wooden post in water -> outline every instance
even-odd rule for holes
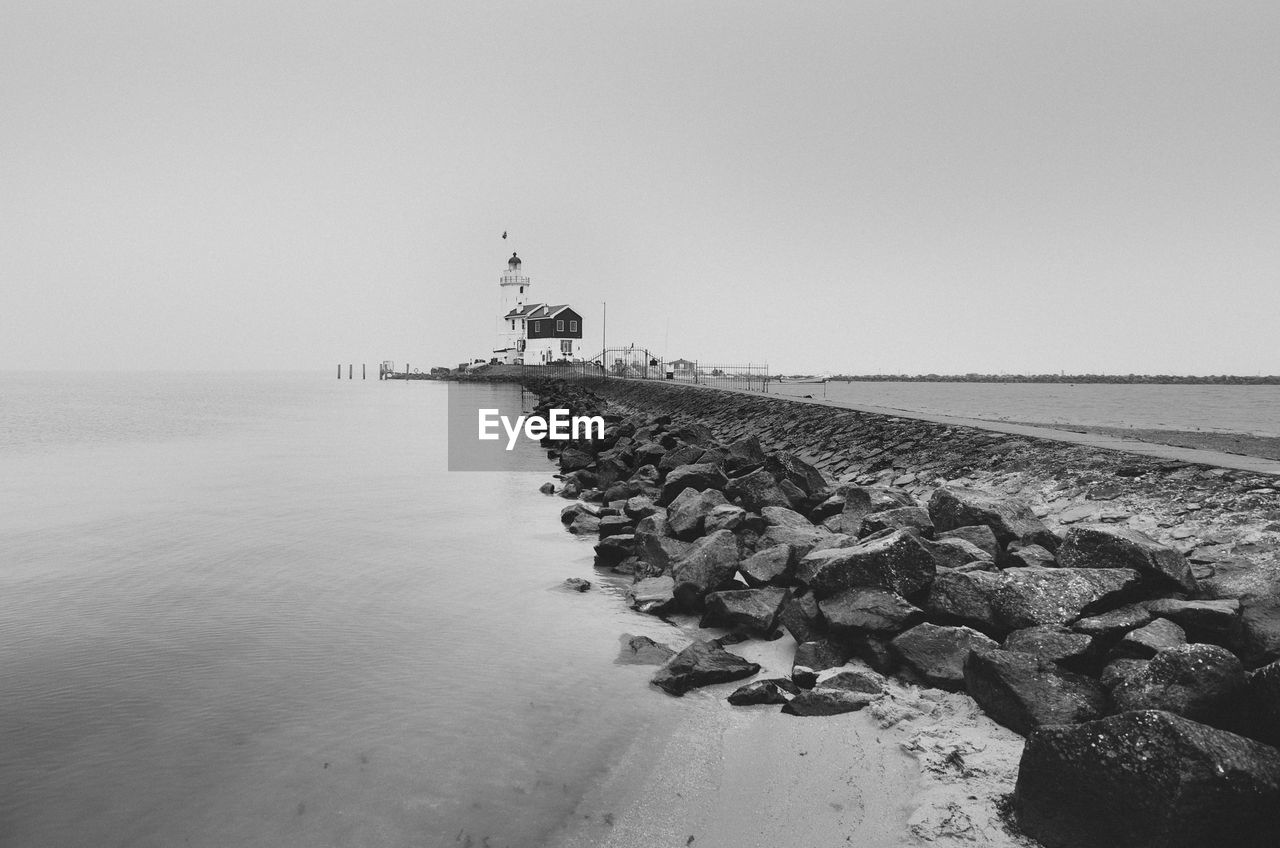
[[[348,369],[348,379],[350,380],[352,377],[352,371],[353,367],[352,364],[349,364]]]
[[[337,377],[340,381],[341,377],[341,367],[340,363],[337,367],[338,371],[337,372]]]
[[[366,368],[367,368],[366,364],[362,363],[362,380],[363,380],[367,379]]]

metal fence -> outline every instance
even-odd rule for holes
[[[610,379],[665,380],[741,390],[768,391],[770,378],[767,364],[732,365],[682,359],[667,360],[645,348],[631,346],[624,348],[610,348],[587,360],[554,362],[545,364],[523,366],[527,377],[540,376],[588,381]]]

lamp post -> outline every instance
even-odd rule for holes
[[[607,361],[607,302],[602,302],[602,368],[606,377],[608,370]]]

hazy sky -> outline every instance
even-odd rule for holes
[[[318,369],[388,359],[424,367],[488,355],[495,342],[499,276],[512,249],[523,256],[535,299],[571,303],[584,315],[588,349],[599,350],[601,301],[608,301],[608,339],[702,361],[768,361],[774,371],[921,372],[998,371],[1280,373],[1280,3],[1180,2],[518,2],[77,2],[5,0],[0,22],[0,368]]]

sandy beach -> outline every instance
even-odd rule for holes
[[[999,813],[1000,799],[1013,789],[1023,739],[984,717],[969,696],[890,683],[887,696],[860,712],[824,717],[797,717],[781,714],[776,706],[731,707],[724,699],[739,683],[710,686],[684,696],[688,717],[667,739],[640,738],[582,802],[553,844],[558,848],[649,848],[653,846],[696,846],[700,848],[749,848],[852,845],[873,848],[927,844],[1014,846],[1034,845],[1009,832]],[[771,642],[747,642],[728,648],[763,666],[761,677],[785,675],[795,646],[790,636]],[[637,697],[669,697],[654,689]]]

